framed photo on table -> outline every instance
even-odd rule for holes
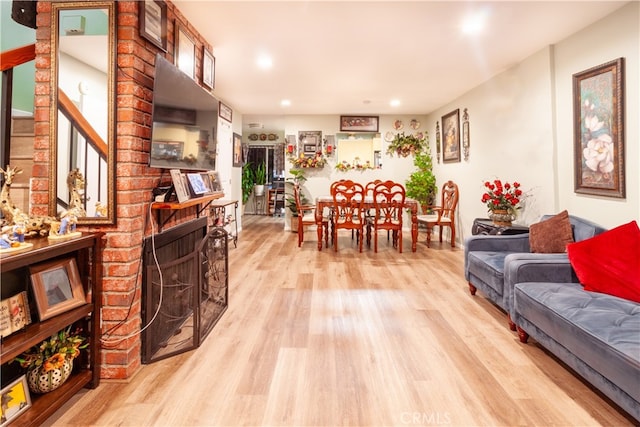
[[[625,198],[624,127],[624,58],[619,58],[573,75],[574,151],[574,191],[578,193],[621,198]]]
[[[32,286],[40,321],[45,320],[80,306],[86,304],[86,300],[75,259],[70,258],[37,265],[30,268]]]
[[[141,36],[152,43],[159,48],[166,52],[167,46],[167,7],[164,0],[144,0],[139,3],[139,32]]]
[[[443,158],[443,163],[454,162],[460,162],[461,158],[460,153],[460,127],[459,108],[442,117],[442,134],[443,148],[442,152]]]
[[[31,406],[31,400],[26,379],[26,375],[23,375],[2,389],[0,393],[2,401],[1,418],[1,427],[7,426],[13,420],[25,411]]]
[[[178,25],[176,33],[176,50],[175,54],[177,67],[186,74],[193,79],[195,79],[195,43],[191,37],[186,31],[183,26]]]
[[[215,85],[215,58],[211,52],[203,46],[203,64],[202,68],[203,76],[202,80],[204,85],[210,89],[214,89]]]

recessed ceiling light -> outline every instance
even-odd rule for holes
[[[281,102],[281,106],[286,107],[290,106],[291,105],[291,101],[287,99],[283,99]]]
[[[273,63],[272,58],[265,54],[263,54],[258,57],[257,62],[258,67],[262,69],[269,69],[272,67]]]
[[[393,107],[398,107],[400,104],[400,100],[394,99],[390,101],[390,106]]]
[[[484,29],[486,25],[487,12],[483,10],[482,11],[478,11],[468,15],[463,21],[461,27],[462,33],[470,35],[475,35],[481,33]]]

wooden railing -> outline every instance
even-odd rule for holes
[[[58,88],[58,110],[61,111],[70,122],[87,141],[90,146],[91,146],[98,152],[101,159],[107,159],[108,148],[105,142],[86,119],[81,112],[61,88]]]
[[[35,44],[29,45],[17,48],[0,53],[0,70],[2,73],[2,87],[1,110],[4,114],[0,114],[0,165],[4,168],[10,158],[10,135],[11,129],[13,74],[13,70],[15,67],[28,62],[34,60],[36,56],[35,51]]]
[[[12,69],[17,66],[35,59],[35,44],[24,46],[10,50],[0,53],[0,71]]]

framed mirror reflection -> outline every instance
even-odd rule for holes
[[[60,216],[61,212],[74,208],[78,213],[78,224],[115,224],[115,55],[116,41],[115,36],[116,22],[115,1],[87,1],[83,2],[52,2],[51,36],[52,100],[50,123],[50,147],[49,212],[51,216]]]

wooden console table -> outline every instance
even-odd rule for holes
[[[181,203],[176,201],[174,202],[153,202],[151,205],[151,209],[156,210],[157,214],[157,221],[160,233],[162,231],[162,227],[175,215],[177,211],[191,207],[197,207],[197,212],[196,216],[199,217],[202,211],[210,205],[212,201],[224,197],[224,192],[216,192],[214,193],[195,198],[193,198]],[[169,211],[171,212],[162,222],[161,213]]]

